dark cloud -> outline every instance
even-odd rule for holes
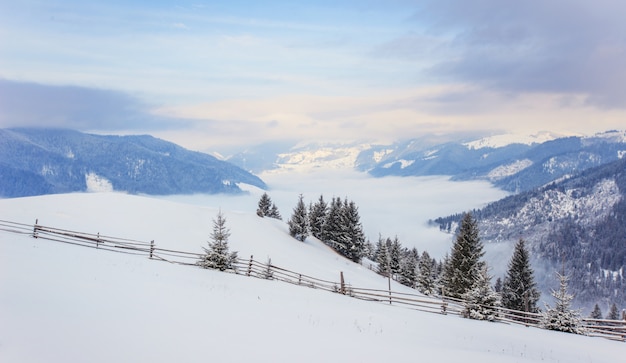
[[[166,119],[149,114],[149,106],[139,99],[122,92],[73,86],[53,86],[0,79],[0,127],[34,126],[59,127],[81,130],[127,130],[164,129],[172,126],[174,120]]]
[[[423,34],[438,40],[430,44],[431,55],[437,59],[428,70],[429,76],[455,82],[462,81],[488,88],[514,92],[544,92],[581,93],[589,96],[588,102],[603,107],[626,107],[626,21],[622,18],[626,11],[626,3],[621,0],[550,0],[505,1],[499,0],[438,0],[418,3],[419,8],[411,18]],[[411,46],[424,48],[422,42],[414,41],[416,37],[405,37],[390,42],[383,48],[387,55],[394,52],[401,57],[419,54],[419,50],[411,51]]]

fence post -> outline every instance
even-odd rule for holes
[[[99,243],[100,239],[99,232],[97,234],[96,244],[96,248],[99,248]]]
[[[445,291],[442,287],[442,301],[441,312],[443,315],[447,315],[447,303],[445,299]]]
[[[298,285],[302,284],[301,283],[302,278],[302,274],[299,274],[298,281]]]
[[[343,272],[344,271],[340,271],[340,293],[345,295],[345,284]]]
[[[153,259],[153,253],[155,248],[155,244],[154,240],[151,240],[149,256],[150,259]]]
[[[33,228],[33,238],[38,238],[38,219],[36,219],[35,224]]]
[[[250,258],[248,266],[247,274],[245,274],[249,277],[250,276],[252,271],[253,255],[251,255]]]

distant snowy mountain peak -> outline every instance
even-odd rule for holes
[[[626,143],[626,131],[624,130],[620,131],[616,130],[609,130],[611,131],[601,132],[603,133],[598,133],[592,136],[585,137],[582,139],[596,139],[598,138],[606,140],[607,142],[618,143]]]
[[[505,134],[495,135],[464,143],[462,144],[470,149],[478,150],[484,148],[499,148],[514,144],[521,144],[526,145],[541,144],[564,136],[563,135],[559,135],[549,132],[544,131],[532,135],[512,134]]]
[[[255,146],[232,156],[227,160],[246,170],[257,173],[307,172],[314,170],[355,170],[367,173],[375,177],[393,176],[420,176],[447,175],[456,180],[486,180],[505,190],[516,193],[537,187],[571,174],[623,158],[626,154],[626,131],[608,131],[594,136],[566,135],[553,132],[540,132],[532,134],[500,134],[474,140],[465,135],[443,137],[436,135],[424,135],[418,138],[401,140],[391,143],[356,142],[352,141],[337,142],[319,141],[272,143]]]
[[[336,169],[353,170],[357,159],[361,152],[371,148],[370,143],[334,143],[326,142],[320,143],[308,142],[296,145],[288,151],[277,155],[273,172],[282,172],[286,171],[305,172],[313,170],[325,169],[338,170]]]
[[[373,152],[372,160],[377,163],[381,161],[388,155],[394,152],[394,149],[390,148],[389,148]]]

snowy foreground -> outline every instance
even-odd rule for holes
[[[379,362],[617,362],[623,359],[626,347],[623,343],[498,323],[490,323],[415,311],[380,303],[362,301],[341,295],[283,283],[149,260],[145,257],[101,251],[0,232],[0,362]],[[218,209],[114,193],[60,195],[0,200],[0,219],[32,224],[37,217],[41,225],[146,241],[154,239],[159,247],[198,252],[206,245]],[[231,229],[230,246],[244,258],[254,255],[256,260],[264,261],[271,257],[273,264],[320,278],[338,281],[340,271],[344,272],[347,282],[358,287],[386,288],[387,281],[364,267],[348,262],[314,239],[301,243],[288,237],[286,223],[257,217],[254,213],[222,210]]]

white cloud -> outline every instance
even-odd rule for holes
[[[221,140],[231,142],[242,141],[251,142],[276,139],[363,139],[379,141],[413,137],[428,133],[467,132],[477,130],[503,130],[528,134],[546,130],[570,134],[574,132],[584,134],[622,127],[624,112],[619,110],[605,111],[602,118],[597,118],[597,110],[585,103],[584,96],[564,98],[557,94],[524,94],[506,98],[500,94],[466,86],[449,86],[383,91],[367,95],[350,97],[325,97],[313,95],[291,95],[279,97],[236,99],[162,108],[154,112],[161,117],[171,117],[195,120],[198,131],[220,135]]]
[[[173,27],[178,29],[189,30],[190,28],[186,25],[183,23],[173,23],[172,25]]]

